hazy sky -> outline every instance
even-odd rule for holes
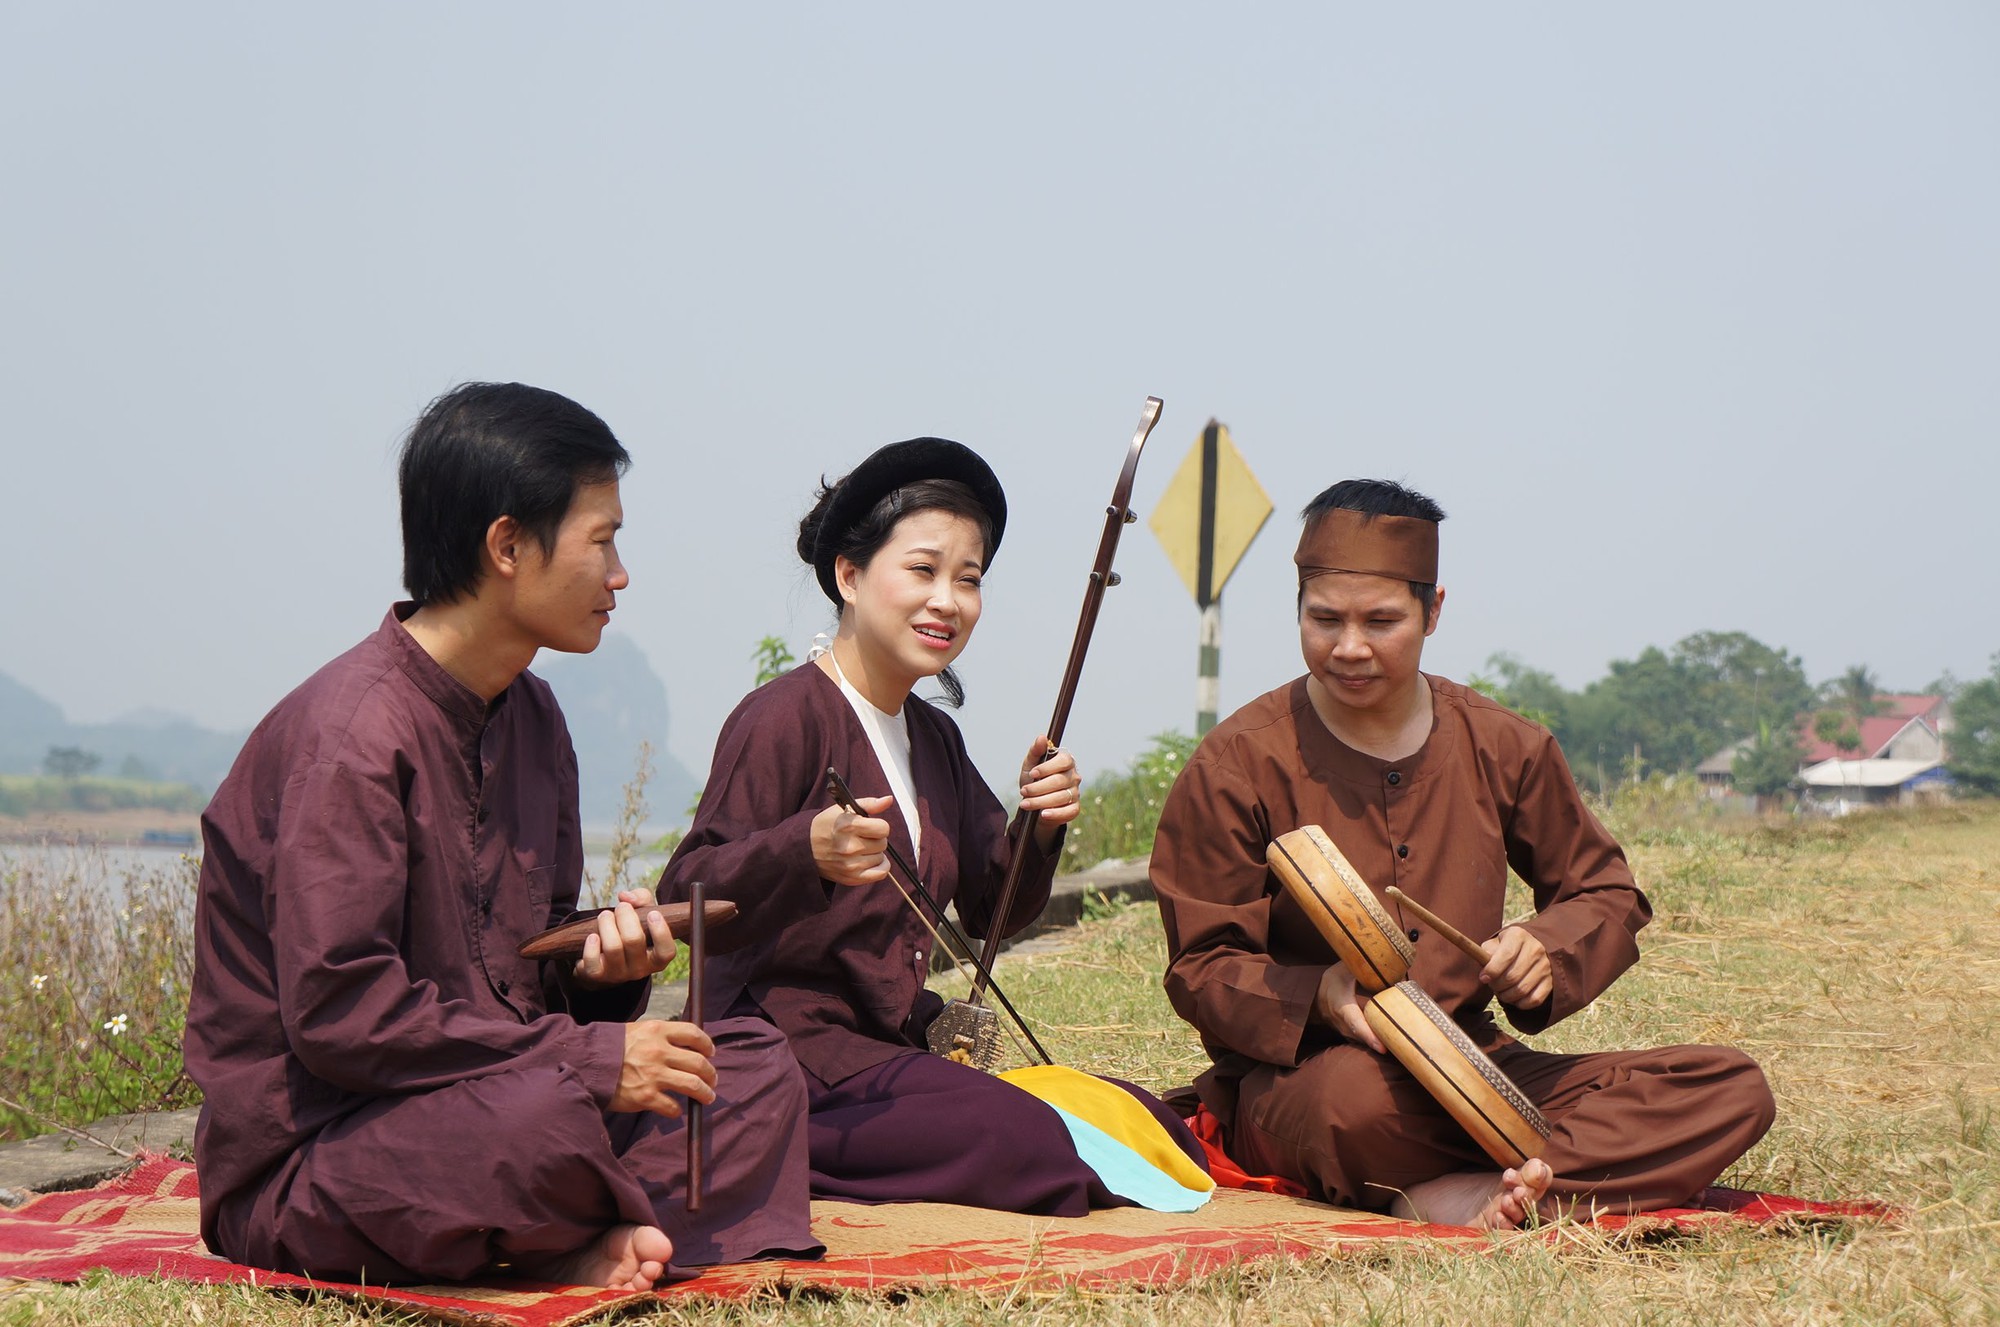
[[[965,440],[996,465],[1015,512],[964,664],[972,751],[997,780],[1049,716],[1107,499],[1145,394],[1167,401],[1137,483],[1143,516],[1211,414],[1226,423],[1279,509],[1224,594],[1223,703],[1227,710],[1298,672],[1289,557],[1301,504],[1348,475],[1399,477],[1442,502],[1445,615],[1426,665],[1460,677],[1502,649],[1581,687],[1613,660],[1703,629],[1741,629],[1801,655],[1815,681],[1864,662],[1897,687],[1983,673],[2000,642],[2000,559],[1992,513],[2000,471],[2000,11],[1987,4],[1002,6],[28,4],[0,3],[0,390],[6,569],[0,576],[0,668],[87,721],[148,707],[241,727],[369,629],[400,591],[392,456],[425,400],[465,378],[519,379],[568,393],[603,415],[633,452],[622,547],[634,579],[615,617],[669,686],[672,752],[698,773],[767,633],[803,648],[827,611],[790,548],[813,484],[887,441],[930,432]],[[1068,734],[1088,770],[1121,765],[1158,729],[1193,726],[1197,612],[1144,523],[1129,528]]]

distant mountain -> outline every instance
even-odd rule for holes
[[[190,783],[206,792],[213,789],[226,773],[249,730],[216,733],[184,717],[151,709],[99,724],[71,723],[56,705],[5,674],[0,674],[0,773],[39,774],[50,747],[78,747],[101,758],[96,773]]]
[[[0,672],[0,773],[33,773],[39,770],[50,745],[74,745],[68,740],[69,726],[60,708],[5,674]]]
[[[655,825],[685,824],[685,811],[699,786],[695,777],[666,750],[670,714],[665,687],[637,645],[623,636],[607,634],[597,652],[589,655],[545,654],[535,672],[549,682],[563,708],[579,760],[582,822],[591,830],[615,825],[641,741],[651,741],[654,773],[645,793]],[[69,722],[60,707],[0,672],[0,773],[39,774],[50,747],[78,747],[99,757],[98,774],[186,782],[210,793],[227,773],[250,730],[217,733],[181,716],[155,710],[139,711],[102,724]]]
[[[554,689],[568,724],[579,762],[582,821],[587,828],[602,829],[615,825],[623,802],[623,788],[632,778],[640,742],[651,742],[654,773],[645,790],[653,824],[686,824],[686,808],[700,787],[696,777],[666,750],[670,716],[666,689],[638,646],[622,634],[607,633],[596,651],[588,655],[542,654],[532,670]]]

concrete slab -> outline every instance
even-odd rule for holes
[[[17,1206],[34,1192],[52,1192],[89,1187],[123,1172],[132,1162],[113,1148],[128,1152],[149,1151],[191,1155],[198,1106],[172,1112],[123,1115],[101,1120],[81,1130],[109,1147],[57,1132],[0,1147],[0,1205]]]

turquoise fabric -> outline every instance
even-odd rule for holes
[[[1139,1206],[1155,1211],[1183,1213],[1196,1211],[1207,1203],[1211,1192],[1185,1188],[1132,1149],[1098,1127],[1058,1107],[1052,1107],[1068,1129],[1079,1157],[1091,1167],[1111,1192]]]

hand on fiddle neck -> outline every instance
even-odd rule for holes
[[[809,837],[815,863],[822,878],[842,886],[866,885],[882,880],[890,873],[887,855],[891,831],[890,823],[880,816],[895,805],[893,795],[855,798],[855,803],[864,814],[856,815],[835,804],[824,809],[811,822]]]
[[[1074,757],[1069,751],[1053,747],[1046,735],[1038,735],[1031,744],[1021,768],[1019,811],[1036,811],[1039,816],[1036,828],[1037,842],[1044,853],[1053,850],[1061,828],[1077,818],[1081,810],[1081,780]]]

